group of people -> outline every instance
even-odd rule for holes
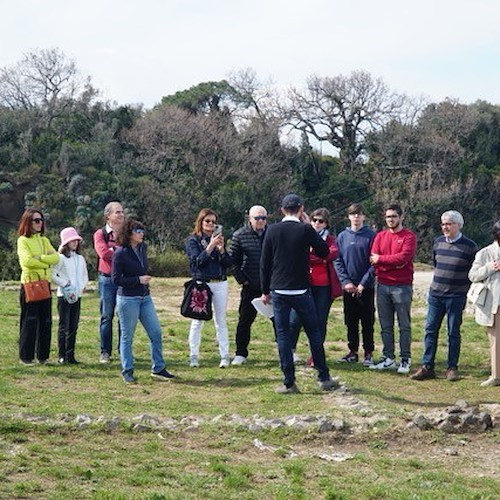
[[[385,211],[386,229],[377,233],[365,224],[365,210],[361,203],[353,203],[347,210],[349,226],[336,237],[330,232],[330,215],[326,208],[318,208],[309,216],[300,197],[290,193],[281,202],[282,221],[267,225],[267,210],[257,204],[248,211],[248,223],[233,234],[228,250],[216,211],[208,208],[201,209],[185,246],[193,278],[207,283],[211,291],[214,322],[220,357],[220,368],[243,365],[248,361],[252,326],[257,314],[255,300],[272,307],[271,320],[284,379],[276,391],[282,394],[300,393],[295,378],[295,365],[300,360],[295,349],[301,327],[308,338],[311,354],[306,363],[316,368],[319,388],[326,391],[338,387],[338,381],[330,376],[324,350],[329,312],[334,299],[342,296],[348,351],[339,361],[346,363],[360,362],[372,370],[393,370],[408,375],[411,367],[411,316],[413,265],[417,242],[415,234],[403,226],[404,216],[400,205],[390,204]],[[500,220],[493,228],[494,243],[478,252],[476,244],[462,233],[464,221],[460,213],[450,209],[441,216],[442,235],[435,240],[433,247],[434,272],[429,294],[422,364],[410,377],[415,380],[435,379],[434,366],[439,332],[443,319],[447,315],[448,349],[446,379],[453,382],[459,378],[460,328],[470,282],[483,283],[483,300],[476,303],[476,321],[487,327],[491,345],[492,375],[482,386],[500,385],[500,321],[498,314],[500,293]],[[161,326],[150,294],[145,226],[135,219],[126,219],[120,202],[111,202],[104,209],[106,224],[94,233],[94,248],[98,256],[98,284],[100,299],[100,363],[110,363],[113,349],[113,320],[116,310],[118,318],[118,349],[125,383],[135,383],[133,341],[137,323],[141,322],[150,340],[152,365],[151,376],[160,381],[176,377],[167,370],[163,354]],[[87,265],[80,251],[81,237],[72,226],[61,231],[61,243],[57,253],[44,233],[45,221],[41,210],[26,209],[19,224],[18,252],[22,273],[19,356],[22,364],[46,363],[49,357],[51,336],[51,297],[35,302],[27,301],[23,284],[44,279],[56,283],[59,316],[58,363],[78,364],[75,355],[75,341],[79,318],[81,297],[88,281]],[[231,271],[241,287],[238,322],[236,330],[236,353],[231,361],[226,315],[228,296],[228,275]],[[200,345],[204,320],[192,319],[189,331],[189,365],[194,368],[200,367]],[[381,328],[382,358],[374,361],[375,302]],[[395,317],[399,328],[399,362],[395,350]]]

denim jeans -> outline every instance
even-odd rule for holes
[[[393,359],[395,358],[394,327],[394,320],[396,314],[398,322],[400,335],[399,334],[400,355],[402,359],[407,359],[411,358],[411,306],[413,290],[411,285],[388,285],[378,284],[376,293],[377,297],[377,307],[381,329],[381,333],[383,345],[383,357]]]
[[[310,348],[314,363],[314,367],[318,372],[318,379],[321,381],[329,380],[330,377],[328,368],[326,364],[323,341],[318,324],[316,309],[311,292],[307,291],[306,293],[299,295],[284,295],[271,291],[280,360],[281,368],[284,375],[284,384],[288,387],[292,386],[295,382],[295,368],[293,360],[292,347],[292,339],[290,331],[290,314],[292,309],[295,310],[304,328],[309,340]]]
[[[218,341],[220,358],[229,358],[229,343],[226,317],[228,297],[228,282],[225,280],[218,282],[214,281],[208,283],[212,293],[213,316],[216,335]],[[200,345],[201,341],[201,333],[203,329],[205,321],[201,320],[192,320],[189,334],[190,356],[199,356]]]
[[[438,337],[440,328],[445,315],[447,316],[448,346],[448,350],[447,367],[457,369],[461,345],[460,329],[463,311],[466,303],[466,296],[452,297],[441,297],[430,294],[428,298],[428,310],[425,328],[424,347],[424,352],[422,360],[422,364],[430,369],[434,369],[435,358],[438,342]]]
[[[151,296],[120,296],[117,296],[117,311],[121,322],[120,355],[122,367],[122,373],[133,373],[133,340],[138,320],[142,324],[150,340],[150,350],[152,362],[151,372],[160,372],[166,365],[163,357],[162,346],[162,332],[160,324]]]
[[[323,343],[325,342],[327,331],[327,326],[330,309],[333,302],[331,295],[331,289],[329,285],[324,286],[311,286],[311,293],[315,304],[318,322],[318,326],[320,331]],[[298,315],[295,310],[292,310],[290,320],[290,330],[292,338],[292,346],[295,350],[302,324]]]
[[[111,277],[100,275],[98,277],[98,286],[100,298],[100,333],[101,353],[107,353],[111,356],[112,352],[113,334],[112,329],[117,297],[118,286],[113,284]],[[118,347],[120,344],[120,322],[118,322]]]

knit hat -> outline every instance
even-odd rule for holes
[[[78,233],[75,228],[71,227],[68,227],[63,229],[60,233],[61,243],[59,247],[59,251],[68,243],[75,240],[81,241],[83,239],[82,238]]]

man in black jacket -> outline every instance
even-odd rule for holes
[[[318,384],[322,390],[329,390],[338,387],[338,382],[331,379],[326,362],[322,337],[320,333],[315,306],[310,290],[309,271],[309,251],[311,246],[318,257],[326,257],[329,251],[328,246],[310,225],[302,222],[307,220],[301,198],[293,193],[283,198],[281,209],[284,216],[281,222],[269,227],[264,240],[261,259],[261,277],[262,299],[265,304],[272,302],[273,306],[281,368],[284,374],[284,385],[277,388],[276,392],[284,394],[300,393],[295,381],[295,370],[289,324],[290,312],[292,308],[297,312],[308,338],[315,368],[318,372]]]
[[[234,266],[233,273],[238,283],[242,285],[239,309],[239,319],[236,331],[236,354],[231,365],[241,365],[246,363],[248,355],[248,347],[250,340],[250,329],[256,317],[257,312],[251,301],[262,294],[260,286],[260,261],[264,236],[267,228],[267,210],[262,206],[256,205],[250,208],[248,219],[248,224],[236,231],[231,239],[230,253]]]

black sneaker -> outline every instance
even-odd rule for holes
[[[123,374],[122,372],[122,377],[125,383],[128,384],[133,384],[136,382],[136,378],[134,376],[132,372],[124,372]]]
[[[352,351],[340,359],[339,358],[339,362],[356,363],[357,363],[359,358],[357,353]]]
[[[177,377],[169,372],[164,368],[164,369],[159,372],[153,372],[151,373],[151,377],[152,377],[159,380],[168,380],[176,378]]]

